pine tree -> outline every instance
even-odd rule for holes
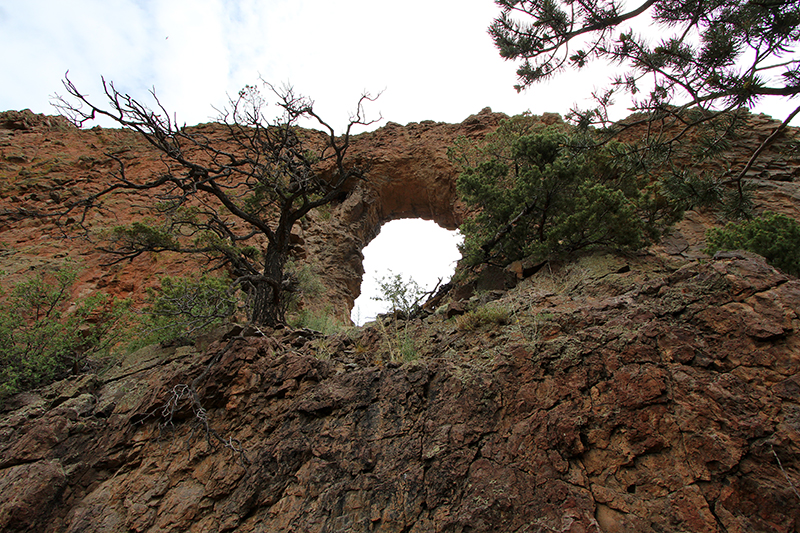
[[[800,4],[795,0],[646,0],[635,8],[624,12],[624,2],[617,0],[496,0],[502,11],[489,30],[503,58],[522,61],[517,72],[519,79],[518,90],[548,79],[570,68],[581,69],[594,60],[618,64],[623,71],[613,78],[611,91],[624,90],[635,96],[647,89],[650,93],[636,102],[640,110],[663,111],[669,103],[684,109],[694,106],[731,109],[750,106],[762,96],[793,97],[800,93],[800,61],[795,50],[800,34]],[[648,28],[633,29],[632,22],[648,22],[652,24]],[[603,94],[599,100],[606,103],[610,96]],[[650,38],[654,31],[661,34],[657,39]]]
[[[522,115],[504,121],[498,129],[477,145],[462,139],[450,152],[451,159],[462,167],[456,186],[461,197],[472,210],[472,214],[459,229],[466,237],[461,251],[468,262],[474,264],[487,261],[502,265],[524,257],[542,261],[580,250],[602,247],[621,249],[638,249],[659,236],[664,228],[678,219],[681,214],[679,203],[669,200],[658,184],[647,176],[637,159],[628,157],[626,146],[613,142],[598,146],[592,135],[573,131],[561,126],[546,127],[530,115]]]
[[[674,145],[684,141],[688,130],[700,126],[701,138],[694,147],[704,147],[706,157],[724,148],[744,123],[742,109],[750,108],[761,99],[772,97],[796,97],[800,92],[800,57],[796,48],[800,39],[800,3],[796,0],[643,0],[631,9],[621,0],[495,0],[502,11],[488,29],[502,57],[519,62],[517,91],[548,80],[570,69],[579,70],[594,62],[616,65],[608,86],[592,94],[596,105],[588,109],[572,109],[568,117],[580,126],[602,125],[611,139],[627,129],[645,125],[640,150],[663,154],[667,164]],[[740,168],[733,169],[718,183],[734,190],[728,209],[738,218],[750,216],[744,177],[760,153],[773,142],[800,110],[798,105]],[[629,96],[638,114],[622,123],[611,123],[608,108],[620,94]]]

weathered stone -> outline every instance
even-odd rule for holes
[[[29,531],[44,530],[47,526],[47,517],[56,504],[56,499],[67,483],[67,476],[58,460],[48,460],[14,466],[0,470],[0,527],[5,531]]]
[[[2,494],[20,495],[0,502],[4,523],[46,531],[411,531],[526,531],[533,525],[545,531],[793,531],[800,522],[800,504],[784,477],[796,484],[797,453],[800,448],[799,364],[793,328],[756,341],[770,360],[724,350],[754,342],[746,328],[732,328],[709,308],[674,316],[664,325],[651,310],[661,305],[660,296],[645,285],[627,293],[624,305],[598,305],[589,295],[642,268],[641,264],[624,273],[584,272],[584,292],[566,300],[551,292],[540,303],[560,331],[552,338],[506,346],[503,335],[518,335],[539,312],[519,297],[544,274],[537,274],[493,303],[516,311],[520,323],[496,326],[495,341],[483,336],[463,337],[457,353],[445,344],[438,355],[411,364],[378,366],[358,360],[343,342],[323,361],[305,354],[317,353],[315,337],[297,349],[295,331],[244,339],[215,367],[199,390],[213,434],[193,424],[193,411],[179,405],[174,429],[159,425],[171,385],[204,372],[204,358],[186,359],[188,366],[173,367],[175,360],[147,351],[149,364],[114,370],[97,395],[122,399],[111,385],[143,384],[148,394],[133,393],[139,402],[101,422],[92,418],[93,395],[82,393],[55,406],[30,398],[0,424]],[[745,284],[738,273],[761,269],[759,265],[725,264],[728,259],[665,276],[664,286],[692,300],[739,311],[744,304],[757,322],[774,323],[799,305],[797,292],[778,285],[738,294],[718,292],[720,286]],[[444,334],[451,322],[435,315],[416,323],[413,335]],[[366,329],[356,340],[374,355],[386,342]],[[727,354],[711,367],[697,364],[700,353]],[[486,368],[482,355],[488,349],[495,353],[493,366]]]
[[[800,447],[800,283],[748,253],[735,252],[710,261],[702,254],[704,230],[715,222],[706,214],[692,211],[655,255],[595,255],[572,264],[519,265],[486,276],[485,293],[473,298],[475,285],[454,287],[442,302],[446,310],[413,321],[400,318],[330,337],[306,330],[249,331],[229,328],[204,337],[196,346],[144,349],[123,358],[99,375],[87,375],[8,400],[0,424],[0,528],[11,531],[77,532],[168,531],[306,531],[437,532],[796,531],[800,526],[799,467]],[[446,159],[446,149],[457,135],[479,136],[491,131],[502,117],[486,110],[457,125],[429,123],[388,126],[354,138],[352,156],[370,161],[370,179],[356,185],[328,212],[313,212],[292,231],[298,257],[307,257],[328,289],[323,299],[345,318],[363,275],[361,251],[386,220],[417,215],[454,228],[464,213],[454,194],[455,170]],[[74,172],[74,187],[94,191],[108,170],[91,139],[128,144],[143,154],[130,169],[137,177],[158,168],[158,159],[126,131],[60,129],[22,113],[14,139],[15,164],[32,173],[49,140],[64,142],[60,172]],[[119,296],[142,296],[158,272],[183,273],[198,267],[181,257],[142,258],[111,270],[99,268],[102,258],[70,240],[71,253],[85,255],[87,267],[78,290],[85,295],[101,288]],[[0,228],[4,241],[41,247],[0,257],[13,276],[57,262],[66,244],[39,237],[51,229],[21,220],[15,227]],[[452,317],[485,304],[490,299],[514,319],[467,332],[458,329]],[[757,190],[758,205],[797,213],[794,183],[772,183]],[[196,389],[203,409],[183,399],[171,410],[179,385],[193,382],[228,339],[243,336],[205,376]],[[33,178],[16,200],[30,207],[56,189]],[[797,165],[773,157],[763,168],[791,172]],[[135,215],[123,201],[117,213],[122,220]],[[704,256],[706,263],[676,261]]]

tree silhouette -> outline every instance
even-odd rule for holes
[[[71,203],[57,213],[63,217],[77,210],[88,210],[100,206],[103,198],[119,191],[134,191],[153,199],[161,223],[154,225],[142,221],[113,229],[111,252],[119,256],[118,261],[133,258],[145,252],[170,251],[205,255],[230,269],[234,287],[240,287],[247,296],[248,319],[255,325],[275,326],[284,323],[285,307],[292,284],[284,269],[291,250],[291,231],[294,224],[315,208],[341,199],[353,182],[364,178],[365,168],[349,164],[346,157],[353,127],[376,122],[365,118],[363,104],[376,98],[362,94],[343,134],[338,137],[331,125],[316,114],[312,100],[297,94],[291,87],[277,88],[263,81],[264,93],[257,86],[246,86],[220,113],[223,135],[212,135],[202,128],[179,127],[151,90],[156,110],[117,90],[113,83],[102,79],[108,106],[95,105],[65,76],[66,97],[57,97],[55,105],[79,127],[102,115],[139,134],[163,156],[165,171],[141,181],[128,178],[123,160],[108,153],[119,164],[112,183],[99,192]],[[266,94],[273,96],[280,116],[269,121],[265,116]],[[306,118],[316,123],[322,131],[304,130],[297,124]]]

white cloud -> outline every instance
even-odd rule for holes
[[[153,85],[164,102],[189,124],[203,122],[216,115],[211,106],[221,106],[246,83],[254,83],[260,74],[274,83],[290,82],[301,92],[314,98],[320,111],[341,129],[362,91],[385,92],[373,110],[381,112],[386,119],[401,123],[424,120],[458,122],[486,106],[512,114],[526,110],[563,112],[587,96],[592,87],[605,85],[606,76],[601,69],[566,75],[545,86],[537,86],[520,95],[513,90],[515,64],[502,61],[485,30],[498,11],[494,3],[486,0],[407,0],[403,3],[368,0],[115,0],[28,0],[5,3],[0,14],[0,44],[6,52],[0,58],[0,65],[8,80],[0,97],[0,109],[29,108],[50,114],[49,95],[61,90],[59,82],[67,68],[80,89],[97,94],[101,74],[135,96],[144,97]],[[793,102],[770,99],[760,107],[782,116],[795,106]]]
[[[112,7],[111,3],[87,1],[63,2],[33,0],[26,2],[16,2],[0,23],[0,46],[11,52],[1,55],[0,68],[15,80],[0,96],[0,108],[7,109],[31,108],[35,111],[52,114],[53,110],[49,105],[49,96],[62,90],[60,81],[68,69],[72,78],[83,87],[93,86],[96,90],[101,74],[125,84],[131,80],[152,78],[153,73],[146,68],[147,47],[140,43],[146,43],[147,17],[134,3],[126,2]]]
[[[152,13],[155,23],[152,39],[153,63],[157,76],[154,82],[157,94],[167,109],[176,110],[179,122],[195,123],[207,121],[216,116],[213,105],[219,106],[224,103],[225,94],[228,89],[229,55],[223,26],[224,18],[220,3],[214,0],[174,0],[157,2]]]

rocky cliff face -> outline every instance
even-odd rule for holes
[[[455,229],[463,217],[455,195],[456,171],[445,154],[457,136],[479,137],[495,128],[504,115],[485,110],[458,125],[428,122],[403,126],[391,123],[381,129],[355,137],[350,153],[353,159],[369,167],[368,179],[354,185],[343,202],[312,213],[293,230],[298,258],[312,265],[327,289],[316,304],[331,311],[344,323],[349,323],[349,312],[359,294],[363,271],[361,250],[377,235],[383,223],[400,218],[417,217],[433,220],[445,228]],[[131,131],[95,128],[81,132],[61,118],[36,115],[29,112],[7,112],[0,115],[0,209],[37,211],[98,191],[112,181],[118,165],[105,154],[112,154],[126,164],[126,175],[133,180],[142,179],[162,171],[164,163],[149,145]],[[83,295],[99,290],[123,297],[142,298],[148,288],[157,284],[157,275],[184,274],[199,267],[195,259],[166,254],[143,256],[111,268],[102,266],[115,258],[98,252],[94,243],[80,237],[85,228],[95,239],[100,231],[147,216],[147,201],[129,193],[109,198],[100,209],[91,210],[84,220],[79,214],[62,221],[62,228],[45,219],[21,219],[0,226],[0,268],[16,279],[31,269],[72,258],[80,261],[84,270],[77,291]],[[222,137],[223,130],[212,123],[194,127],[209,138]]]
[[[692,213],[663,244],[637,256],[591,255],[567,265],[554,264],[510,285],[501,276],[483,278],[483,292],[458,291],[440,311],[411,321],[397,320],[326,336],[305,330],[267,331],[265,337],[235,328],[218,331],[190,346],[148,347],[96,374],[85,374],[12,399],[0,420],[0,529],[11,531],[207,531],[556,532],[699,531],[703,532],[796,531],[800,528],[800,282],[769,267],[758,257],[737,253],[698,263],[703,229],[712,221],[706,213]],[[484,135],[501,117],[485,111],[460,124],[391,125],[357,138],[354,155],[370,159],[372,180],[357,187],[329,215],[315,214],[295,233],[303,254],[324,274],[332,302],[348,311],[360,279],[360,251],[385,221],[414,214],[453,227],[460,217],[453,193],[454,172],[443,155],[455,135]],[[60,201],[89,187],[109,170],[99,153],[113,148],[141,173],[156,169],[155,157],[125,132],[110,130],[76,131],[54,119],[21,114],[3,116],[3,201],[18,208]],[[22,220],[0,229],[5,248],[2,268],[18,274],[68,255],[81,256],[88,268],[79,291],[105,290],[135,297],[165,265],[172,272],[197,268],[185,260],[149,258],[108,271],[86,242],[61,239],[55,227]],[[796,155],[789,150],[795,132],[791,132],[754,173],[760,205],[797,215]],[[136,206],[124,199],[112,207],[119,220],[137,215]],[[110,224],[102,212],[87,223]],[[199,395],[186,394],[191,383]]]
[[[751,256],[736,256],[678,268],[641,259],[604,256],[530,278],[510,292],[487,294],[517,318],[509,323],[488,323],[466,331],[461,323],[435,314],[406,326],[420,342],[412,361],[387,362],[391,341],[374,326],[325,339],[305,331],[215,341],[207,348],[147,349],[101,375],[90,375],[16,398],[16,407],[0,422],[0,524],[5,531],[379,531],[383,532],[480,531],[626,532],[633,531],[796,531],[800,522],[798,455],[800,448],[800,285]],[[196,377],[202,412],[179,392]],[[207,363],[222,354],[206,375]]]
[[[361,252],[389,220],[412,217],[432,220],[444,228],[455,229],[465,214],[455,195],[456,168],[448,161],[447,150],[458,136],[477,139],[494,130],[505,115],[485,109],[460,124],[425,122],[402,126],[393,123],[355,137],[349,155],[369,168],[366,181],[354,184],[342,202],[312,213],[294,229],[297,258],[310,264],[327,288],[314,304],[334,314],[343,323],[348,323],[354,300],[359,296],[363,272]],[[126,176],[134,181],[161,172],[164,163],[147,143],[130,131],[98,128],[83,131],[72,127],[64,118],[35,115],[29,111],[0,113],[0,210],[26,210],[35,211],[98,191],[112,180],[118,164],[107,156],[111,153],[126,165]],[[15,279],[34,269],[69,258],[79,261],[84,271],[76,291],[84,296],[97,290],[139,301],[163,274],[185,274],[200,268],[195,259],[167,254],[141,256],[130,262],[105,267],[116,257],[98,253],[95,243],[81,237],[85,228],[94,239],[100,231],[150,215],[146,200],[129,193],[108,198],[100,209],[91,210],[85,218],[77,215],[62,221],[62,228],[45,219],[21,219],[0,225],[0,269]],[[756,196],[759,207],[796,216],[800,199],[796,182],[800,177],[800,133],[791,127],[759,159],[748,175],[757,187]],[[718,157],[714,172],[722,173],[740,167],[778,123],[765,115],[749,116],[747,134],[736,139],[728,150]],[[702,257],[704,231],[718,221],[702,213],[692,212],[662,244],[664,252],[690,259]],[[222,138],[223,130],[212,123],[194,127],[205,136]],[[562,121],[557,114],[546,114],[540,118],[546,125]],[[689,157],[680,163],[687,168],[696,165]]]

